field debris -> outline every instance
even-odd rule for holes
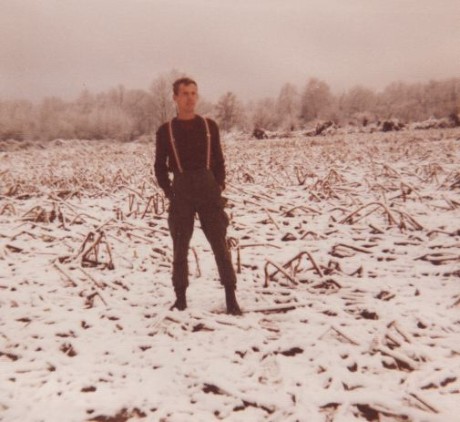
[[[0,419],[11,421],[40,420],[92,421],[181,420],[302,421],[456,421],[460,396],[460,215],[459,130],[445,129],[433,142],[431,132],[393,131],[363,134],[333,135],[333,125],[321,129],[321,139],[302,136],[287,139],[229,140],[224,144],[227,161],[226,209],[230,220],[228,240],[238,277],[237,294],[244,314],[240,317],[225,315],[224,297],[214,259],[197,220],[189,258],[190,287],[188,293],[189,308],[183,313],[169,310],[173,297],[171,282],[172,247],[167,224],[168,203],[152,176],[151,144],[73,141],[43,149],[0,152],[0,363]]]

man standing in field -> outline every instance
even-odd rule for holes
[[[197,115],[195,110],[198,99],[197,85],[195,81],[189,78],[180,78],[173,83],[173,96],[177,109],[177,117],[159,127],[156,136],[156,152],[154,168],[157,180],[170,202],[168,222],[173,242],[173,265],[172,280],[177,300],[172,307],[182,310],[186,308],[186,290],[188,286],[188,265],[187,258],[189,246],[193,231],[195,214],[198,214],[203,231],[213,251],[219,272],[221,283],[225,288],[227,313],[234,315],[242,315],[235,295],[236,277],[231,260],[231,256],[226,241],[226,233],[229,221],[224,209],[224,200],[221,195],[225,187],[225,167],[218,127],[214,121]],[[173,182],[169,179],[168,171],[173,172]]]

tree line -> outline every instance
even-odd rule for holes
[[[405,123],[452,116],[458,117],[460,106],[460,78],[409,84],[402,82],[391,83],[381,93],[362,86],[356,86],[340,94],[333,93],[327,82],[311,77],[301,89],[289,82],[282,86],[277,97],[268,97],[244,103],[232,92],[224,93],[215,104],[201,98],[197,112],[215,118],[223,131],[239,130],[251,131],[255,128],[270,130],[294,130],[303,128],[318,120],[330,120],[338,124],[366,124],[373,121],[395,119]],[[36,104],[26,100],[0,100],[0,140],[111,139],[126,141],[152,136],[160,124],[175,116],[175,109],[171,94],[171,83],[182,74],[175,70],[158,76],[147,90],[137,89],[127,89],[122,85],[96,94],[85,89],[74,101],[65,101],[57,97],[49,97]]]

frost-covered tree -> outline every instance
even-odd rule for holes
[[[177,70],[173,70],[162,74],[155,79],[151,85],[150,89],[153,99],[152,115],[154,127],[158,127],[163,123],[169,120],[176,115],[176,110],[173,98],[172,84],[177,79],[183,76],[185,76]]]
[[[370,89],[360,86],[355,86],[348,91],[341,97],[340,102],[341,111],[348,116],[352,116],[358,113],[368,112],[370,113],[374,112],[376,106],[377,100],[376,94]]]
[[[80,94],[76,100],[74,101],[73,108],[82,113],[89,113],[91,110],[95,105],[95,95],[88,90],[89,89],[84,89]]]
[[[11,100],[7,101],[0,101],[0,140],[7,140],[12,139],[19,140],[30,139],[36,136],[37,129],[36,124],[38,119],[35,106],[28,101],[22,100]]]
[[[300,96],[296,87],[290,83],[286,83],[281,89],[276,104],[277,124],[281,129],[288,130],[293,130],[299,126],[300,106]]]
[[[330,117],[334,100],[333,96],[327,83],[315,78],[310,78],[307,84],[302,95],[301,102],[301,117],[306,122],[317,119],[322,119]]]
[[[279,120],[275,100],[271,98],[264,98],[254,102],[251,102],[248,107],[250,116],[250,120],[252,125],[252,129],[259,129],[274,130],[278,129],[279,125]]]
[[[58,138],[74,138],[75,136],[74,126],[71,117],[71,105],[65,102],[61,99],[57,97],[48,97],[43,100],[40,105],[38,115],[38,122],[37,129],[40,139],[45,140],[50,140]]]
[[[152,113],[153,105],[153,96],[149,93],[143,90],[130,90],[125,93],[123,105],[123,111],[133,120],[133,125],[134,137],[153,132],[154,126],[154,121]]]
[[[243,107],[242,105],[234,93],[228,92],[220,97],[216,106],[216,118],[218,123],[220,127],[223,131],[229,131],[234,128],[241,125],[243,120]]]
[[[201,115],[215,118],[215,105],[211,102],[200,96],[199,100],[197,104],[196,112]]]

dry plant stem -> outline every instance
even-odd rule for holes
[[[326,237],[315,232],[311,231],[306,231],[308,232],[304,233],[300,239],[303,240],[308,236],[312,236],[315,240],[322,238],[320,239],[326,239]]]
[[[415,399],[429,410],[433,413],[434,413],[438,414],[439,412],[437,409],[430,405],[424,400],[423,400],[414,393],[409,393],[409,395]]]
[[[344,182],[344,178],[340,175],[338,173],[335,169],[331,169],[325,179],[326,182],[331,183]]]
[[[397,171],[392,168],[387,164],[383,164],[384,174],[384,175],[388,177],[399,178],[400,176],[400,175]]]
[[[399,326],[396,321],[391,321],[393,322],[389,323],[387,327],[389,328],[393,327],[403,338],[407,343],[412,343],[412,338],[411,340],[410,336],[403,332],[401,328]]]
[[[385,338],[389,340],[391,343],[390,345],[384,342],[383,343],[388,345],[389,346],[401,347],[401,343],[399,342],[389,334],[387,333],[385,336]]]
[[[297,166],[295,168],[295,172],[298,183],[300,186],[304,185],[306,180],[308,176],[308,172],[306,172],[302,174]]]
[[[8,211],[12,214],[10,215],[16,215],[16,211],[14,205],[10,203],[6,203],[0,211],[0,215],[2,215],[6,213],[6,211]]]
[[[54,262],[53,265],[58,271],[66,277],[69,282],[70,280],[70,282],[73,287],[77,287],[78,285],[73,279],[72,277],[65,272],[57,262]]]
[[[267,260],[264,269],[265,276],[265,280],[264,287],[268,287],[268,282],[271,277],[278,272],[280,272],[290,280],[294,285],[298,285],[299,283],[296,279],[286,272],[283,268],[269,260]],[[268,271],[268,268],[270,264],[278,270],[274,273],[270,275]]]
[[[292,208],[286,211],[285,211],[283,215],[286,216],[292,215],[292,212],[296,210],[297,209],[299,209],[305,212],[306,214],[311,213],[318,215],[321,215],[321,212],[318,211],[311,208],[307,206],[296,206]]]
[[[319,198],[317,194],[310,190],[308,191],[311,196],[312,197],[318,202],[322,202],[322,199],[320,197]]]
[[[383,230],[376,227],[375,225],[369,224],[369,227],[378,234],[384,234],[384,231]]]
[[[391,226],[392,224],[396,225],[397,224],[396,220],[391,213],[387,207],[387,206],[380,202],[371,202],[359,208],[346,217],[342,220],[339,222],[342,224],[348,224],[346,223],[353,224],[351,221],[352,217],[354,216],[364,209],[369,207],[372,206],[376,206],[377,208],[374,209],[364,216],[360,218],[360,219],[372,213],[377,209],[380,207],[381,209],[382,207],[388,218],[388,222]]]
[[[249,204],[253,205],[259,209],[260,209],[261,205],[261,204],[247,199],[243,199],[243,203],[244,205]],[[266,211],[269,211],[277,214],[278,210],[269,208],[262,208]]]
[[[340,207],[335,207],[333,208],[328,210],[328,211],[326,212],[331,213],[335,211],[339,211],[343,213],[341,214],[345,214],[347,212],[349,213],[350,212],[348,208]]]
[[[77,220],[80,220],[80,222],[87,222],[81,216],[92,217],[84,213],[79,213],[81,214],[77,214],[69,224],[69,225],[73,226],[72,225],[76,224]],[[97,220],[98,222],[100,221],[98,220]]]
[[[237,273],[240,274],[241,274],[241,249],[239,245],[237,247]]]
[[[94,242],[86,251],[82,253],[82,263],[86,261],[91,261],[88,256],[89,256],[90,252],[94,252],[95,259],[93,263],[98,264],[98,258],[99,246],[101,243],[102,239],[106,238],[105,237],[105,235],[103,231],[99,232],[99,236]],[[109,257],[109,261],[108,265],[111,270],[113,267],[113,261],[111,251],[109,245],[105,239],[104,243],[106,247],[106,251]],[[87,240],[88,238],[89,240],[89,234],[88,236]]]
[[[14,241],[15,240],[20,236],[25,235],[27,235],[34,239],[35,239],[38,237],[32,233],[29,232],[24,230],[12,236],[11,236],[10,240]]]
[[[320,277],[323,277],[322,271],[316,263],[312,255],[307,251],[303,251],[297,255],[289,261],[283,265],[284,269],[291,265],[291,263],[295,261],[296,260],[298,260],[297,266],[300,262],[300,258],[305,255],[306,255],[313,266],[313,267],[317,273]],[[273,273],[272,276],[274,275]]]
[[[113,260],[112,256],[111,249],[107,241],[105,239],[106,250],[109,257],[109,266],[113,267]]]
[[[134,234],[129,232],[126,230],[124,230],[127,237],[130,239],[133,237],[133,238],[137,238],[142,240],[148,243],[152,242],[152,239],[139,235]]]
[[[82,244],[76,256],[75,255],[75,259],[79,257],[78,256],[84,252],[85,253],[92,247],[88,247],[86,251],[85,248],[85,247],[88,242],[90,242],[94,241],[94,234],[93,232],[89,232]]]
[[[104,285],[100,285],[90,274],[83,269],[81,268],[78,269],[88,278],[93,282],[96,287],[100,289],[104,289]]]
[[[361,345],[357,342],[353,340],[342,332],[333,326],[331,326],[331,329],[335,331],[338,334],[344,338],[352,344],[356,346],[357,346]]]
[[[280,246],[268,243],[263,243],[259,244],[251,244],[239,245],[239,248],[244,249],[244,248],[255,247],[271,247],[279,249],[283,249]]]
[[[253,192],[239,188],[238,189],[238,190],[247,195],[260,200],[268,200],[273,201],[274,199],[275,198],[265,193],[257,192]]]
[[[26,217],[30,214],[34,214],[32,213],[36,212],[40,213],[43,212],[43,208],[39,205],[32,207],[31,209],[24,214],[23,215],[21,219],[27,218]]]
[[[353,340],[342,332],[333,326],[330,326],[319,338],[320,340],[331,330],[351,344],[356,346],[360,346],[360,344]]]
[[[157,194],[153,195],[149,198],[146,206],[141,218],[142,219],[146,216],[149,210],[152,209],[152,213],[156,215],[160,215],[164,213],[166,210],[165,201],[164,196],[157,193]]]
[[[371,252],[365,249],[360,248],[353,246],[342,243],[338,243],[340,244],[336,244],[335,247],[342,247],[353,250],[357,252],[366,253],[366,254],[370,254]]]
[[[150,205],[154,203],[154,198],[152,195],[148,200],[146,207],[145,207],[144,211],[141,216],[141,219],[144,219],[148,212],[150,208]],[[130,213],[132,210],[131,205],[130,207]]]
[[[196,248],[191,248],[194,256],[195,257],[196,265],[196,277],[201,277],[201,271],[199,262],[198,255],[195,249]]]
[[[134,204],[135,196],[134,194],[129,194],[128,197],[129,212],[131,212],[133,208]],[[149,201],[150,203],[150,200]],[[147,205],[148,207],[148,204]]]
[[[114,224],[115,223],[116,225],[117,221],[114,219],[112,218],[110,219],[95,229],[96,232],[98,232],[104,227],[110,224]]]
[[[154,210],[156,215],[161,215],[165,212],[166,212],[165,198],[164,196],[157,193],[157,194],[154,195]]]
[[[99,219],[84,212],[80,212],[80,213],[75,209],[78,208],[74,205],[70,205],[65,201],[60,198],[56,198],[52,195],[49,197],[51,198],[63,205],[64,205],[77,216],[84,216],[93,220],[100,222],[100,219]],[[84,208],[82,207],[77,207],[82,209]]]
[[[269,306],[255,309],[251,309],[245,310],[251,312],[262,313],[266,312],[271,313],[283,313],[292,310],[294,310],[300,307],[309,306],[306,304],[287,304],[283,305],[279,305]]]
[[[132,230],[146,231],[147,232],[156,233],[154,232],[168,234],[170,233],[165,229],[163,231],[159,229],[154,229],[150,227],[146,227],[142,225],[133,224],[133,223],[124,220],[123,224],[117,224],[112,227],[117,228],[122,230],[126,230],[129,228]]]
[[[112,194],[118,190],[121,189],[126,189],[128,190],[139,197],[139,198],[144,199],[144,197],[141,193],[130,187],[125,185],[119,185],[112,189],[113,190],[109,193]]]
[[[449,306],[449,308],[453,308],[459,305],[460,303],[460,296],[453,304]]]
[[[403,224],[404,219],[407,219],[409,223],[413,226],[415,230],[423,230],[423,226],[414,219],[413,217],[406,213],[401,211],[397,211],[396,209],[396,212],[400,215],[401,219],[401,224]]]
[[[217,388],[219,394],[221,394],[241,400],[245,405],[245,406],[249,406],[261,409],[267,413],[271,414],[275,411],[276,407],[272,405],[264,404],[252,400],[242,392],[236,391],[230,392],[218,386],[213,385],[213,387]]]
[[[453,210],[460,206],[460,203],[457,202],[449,199],[442,195],[442,197],[449,206],[448,210]]]
[[[417,362],[414,361],[408,357],[401,353],[399,353],[395,352],[388,348],[384,346],[379,346],[374,349],[374,350],[381,353],[381,354],[394,358],[395,360],[403,362],[411,371],[415,370],[418,366]]]
[[[279,231],[280,229],[280,228],[269,212],[265,207],[264,210],[267,214],[269,219],[275,226]]]
[[[130,244],[124,240],[120,239],[120,237],[117,237],[111,234],[107,234],[106,237],[109,237],[117,241],[126,245]]]
[[[442,255],[440,253],[435,255],[433,254],[426,254],[413,260],[420,260],[429,261],[433,263],[435,262],[438,264],[442,264],[450,261],[454,261],[455,262],[460,261],[460,255],[450,255],[446,254]]]

